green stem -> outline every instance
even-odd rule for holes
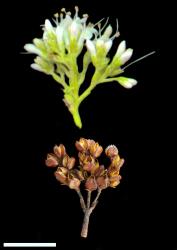
[[[78,106],[74,108],[74,110],[73,108],[71,112],[73,116],[74,121],[77,127],[82,128],[82,124],[79,112],[79,107]]]
[[[57,74],[53,72],[51,75],[52,75],[53,79],[59,83],[66,89],[68,88],[68,86],[62,78],[57,75]]]
[[[79,104],[90,94],[92,90],[95,86],[91,84],[79,97]]]

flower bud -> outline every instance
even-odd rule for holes
[[[96,177],[90,176],[86,181],[85,186],[86,190],[91,191],[92,191],[96,190],[98,186],[97,185],[95,178]]]
[[[29,66],[31,66],[31,68],[38,71],[43,72],[45,73],[44,69],[40,68],[42,67],[38,65],[39,64],[33,63]]]
[[[48,153],[47,158],[45,162],[45,164],[49,167],[56,167],[58,165],[58,161],[56,157],[54,155],[50,154],[49,155]]]
[[[128,89],[131,88],[137,84],[137,80],[131,78],[123,77],[118,77],[117,80],[122,86]]]
[[[116,146],[115,145],[111,145],[109,146],[105,149],[105,151],[106,155],[110,158],[114,157],[114,156],[118,155],[118,150]]]
[[[63,158],[66,154],[65,146],[62,144],[61,143],[58,147],[57,144],[54,148],[54,152],[58,158]]]
[[[24,47],[25,50],[30,53],[36,54],[40,56],[42,56],[42,54],[41,50],[37,48],[34,44],[26,44]]]

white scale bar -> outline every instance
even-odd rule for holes
[[[56,247],[56,243],[3,243],[3,246],[6,247]]]

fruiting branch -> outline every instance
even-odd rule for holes
[[[119,173],[122,166],[125,160],[120,158],[117,147],[113,145],[108,146],[105,150],[105,154],[110,160],[110,164],[107,168],[99,163],[98,158],[102,154],[103,150],[102,146],[101,146],[93,140],[81,138],[79,141],[76,141],[75,145],[78,152],[78,163],[74,157],[70,157],[67,153],[64,145],[62,144],[54,146],[53,153],[47,154],[46,164],[48,167],[57,168],[54,173],[57,180],[61,183],[76,191],[80,199],[80,204],[82,209],[84,213],[84,218],[81,233],[81,237],[87,237],[88,232],[89,220],[91,214],[95,208],[98,202],[101,192],[105,189],[109,187],[115,188],[119,185],[121,178]],[[87,198],[85,203],[84,198],[81,192],[82,182],[87,192]],[[91,200],[91,196],[94,191],[98,191],[93,201]]]

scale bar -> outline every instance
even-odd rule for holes
[[[56,247],[56,243],[3,243],[3,247]]]

